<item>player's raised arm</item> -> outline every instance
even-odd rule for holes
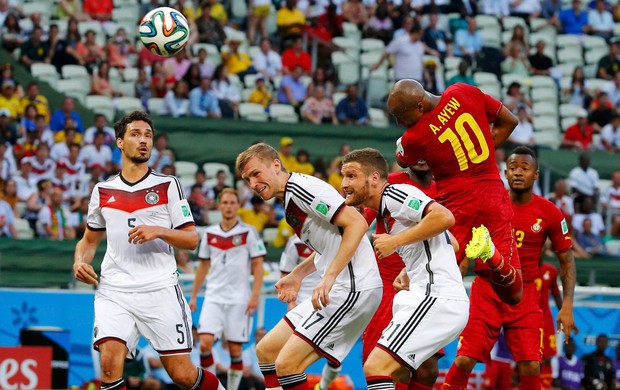
[[[97,247],[105,235],[105,231],[86,229],[83,238],[77,243],[74,258],[73,270],[75,278],[79,281],[87,284],[98,285],[98,276],[91,265],[95,255]]]
[[[501,145],[507,140],[514,129],[518,125],[518,120],[516,116],[506,107],[503,104],[494,122],[491,130],[493,137],[495,149]]]

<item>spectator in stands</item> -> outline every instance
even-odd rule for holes
[[[20,161],[20,168],[19,175],[14,176],[12,180],[15,180],[18,200],[22,202],[26,202],[29,204],[34,204],[34,200],[30,200],[33,196],[36,198],[38,194],[37,182],[32,172],[32,168],[31,159],[25,158]]]
[[[51,178],[55,164],[55,163],[49,156],[50,150],[49,146],[45,143],[40,143],[37,148],[35,156],[28,158],[32,165],[32,174],[36,182],[37,182]]]
[[[219,21],[211,17],[211,5],[206,2],[202,4],[202,13],[196,20],[196,25],[198,32],[198,40],[202,43],[208,43],[216,45],[219,50],[226,40],[226,35]]]
[[[216,173],[215,177],[217,182],[212,186],[213,196],[213,200],[217,199],[222,190],[226,188],[231,188],[227,183],[228,175],[225,170],[219,169]],[[213,209],[217,209],[217,205],[215,202],[212,203]]]
[[[516,114],[519,107],[525,107],[529,114],[532,106],[532,102],[525,94],[521,89],[521,84],[517,82],[513,82],[509,84],[505,97],[502,102],[511,111]]]
[[[611,103],[615,106],[620,105],[620,71],[615,73],[613,79],[607,82],[607,84],[603,87],[603,91],[606,92],[609,97]]]
[[[436,51],[428,49],[421,41],[421,35],[422,31],[419,24],[415,23],[409,34],[389,43],[379,60],[371,68],[373,71],[379,68],[383,61],[387,59],[390,55],[394,57],[393,64],[394,76],[395,80],[408,79],[413,79],[422,82],[423,76],[423,57],[425,53],[433,55],[439,55]]]
[[[278,103],[292,105],[298,113],[301,106],[307,97],[307,86],[302,82],[301,78],[303,74],[303,68],[298,65],[293,70],[292,74],[283,76],[280,85],[277,96]]]
[[[365,27],[364,36],[366,38],[373,38],[381,40],[387,45],[391,40],[394,29],[392,21],[390,17],[387,3],[378,3],[374,13],[368,20]]]
[[[479,12],[486,15],[490,15],[495,16],[501,21],[505,17],[510,15],[510,0],[480,0],[478,7]]]
[[[72,124],[64,129],[64,140],[56,142],[52,147],[50,151],[50,157],[53,161],[57,161],[68,158],[70,153],[69,146],[76,143],[76,137],[77,133],[75,128],[73,124]]]
[[[568,337],[563,347],[564,355],[552,358],[552,368],[553,384],[554,388],[569,390],[580,390],[583,376],[583,363],[575,354],[576,348],[576,344],[573,338]]]
[[[588,16],[587,12],[581,9],[581,0],[571,0],[572,8],[562,10],[559,15],[559,19],[562,33],[567,34],[573,34],[580,35],[588,31],[587,22],[588,24]]]
[[[200,73],[201,77],[207,77],[211,78],[213,75],[215,69],[215,65],[207,61],[208,52],[205,48],[201,47],[198,51],[197,56],[195,59],[195,64],[199,65]]]
[[[123,93],[119,90],[115,89],[109,75],[110,69],[110,65],[108,61],[101,61],[96,73],[95,71],[91,76],[91,94],[113,98],[114,97],[123,96]]]
[[[43,142],[48,144],[48,146],[53,145],[55,142],[54,136],[54,132],[49,129],[48,122],[46,122],[43,115],[37,114],[36,119],[36,125],[37,133],[36,138],[39,142]]]
[[[603,389],[614,389],[615,373],[613,361],[609,357],[605,355],[605,351],[608,346],[609,342],[607,335],[601,334],[596,337],[596,348],[594,352],[584,355],[582,358],[584,370],[584,377],[582,383],[586,390]]]
[[[233,118],[238,114],[240,98],[239,90],[237,86],[232,84],[228,77],[228,72],[226,68],[223,64],[219,64],[216,68],[214,74],[211,84],[212,89],[215,95],[218,99],[220,110],[224,118]]]
[[[190,91],[195,88],[200,86],[201,80],[202,79],[200,67],[197,63],[192,63],[188,69],[183,77],[183,79],[187,84]]]
[[[14,225],[15,220],[15,216],[14,211],[10,204],[7,201],[0,199],[0,237],[5,237],[17,239],[18,235],[17,231]]]
[[[541,13],[541,5],[540,0],[517,0],[511,1],[510,8],[510,14],[513,16],[521,17],[527,20],[538,18]]]
[[[51,52],[53,53],[51,57],[51,62],[56,68],[60,74],[63,65],[75,65],[80,64],[80,59],[76,52],[78,42],[81,42],[81,35],[78,29],[78,22],[76,18],[71,17],[67,23],[67,31],[64,39],[58,39],[53,47],[50,48]]]
[[[332,100],[325,96],[325,89],[321,86],[314,87],[314,93],[304,101],[300,111],[303,119],[315,124],[328,123],[336,124],[338,123]]]
[[[577,122],[566,129],[563,135],[561,148],[565,149],[580,150],[588,150],[591,148],[593,140],[593,129],[592,125],[588,123],[587,116],[587,112],[584,108],[577,111]]]
[[[144,1],[140,2],[142,3],[140,7],[140,15],[144,15],[153,10],[161,6],[160,1],[161,0],[151,0],[149,1]]]
[[[113,37],[109,40],[105,47],[105,52],[107,56],[107,59],[112,67],[123,69],[130,66],[129,59],[129,55],[135,53],[136,50],[127,37],[125,29],[122,27],[119,27]]]
[[[310,54],[303,50],[303,40],[300,36],[294,39],[293,46],[282,53],[282,63],[283,69],[285,74],[292,74],[295,67],[300,66],[305,74],[310,74],[312,71],[311,58]]]
[[[368,124],[369,120],[370,120],[368,108],[365,103],[358,95],[357,85],[352,84],[347,87],[347,96],[338,103],[336,109],[336,114],[338,119],[341,124],[360,125]]]
[[[260,234],[267,227],[273,227],[277,226],[277,222],[275,218],[275,214],[271,206],[267,203],[258,195],[254,195],[251,200],[252,209],[244,208],[239,208],[238,214],[243,222],[256,228],[256,229]]]
[[[416,21],[413,17],[409,15],[405,15],[402,20],[401,27],[395,30],[393,34],[392,40],[395,40],[400,38],[410,33],[411,30],[416,22]],[[424,35],[423,35],[422,39],[425,44]],[[426,33],[426,30],[423,32]]]
[[[153,62],[151,70],[151,80],[152,96],[154,97],[163,98],[169,90],[173,87],[176,82],[174,75],[171,70],[165,69],[161,61],[157,60],[158,61]]]
[[[603,211],[611,222],[610,232],[612,237],[620,237],[620,171],[617,170],[611,173],[611,185],[604,189],[600,197],[601,206]],[[611,213],[611,218],[608,217]]]
[[[544,53],[544,51],[546,44],[544,40],[537,40],[535,47],[536,50],[534,54],[530,55],[528,59],[530,64],[530,70],[533,75],[553,76],[552,72],[553,64],[552,59]]]
[[[58,19],[65,20],[65,19],[74,18],[79,21],[88,21],[92,18],[86,13],[82,12],[81,2],[77,0],[59,0],[57,13]]]
[[[520,75],[526,77],[530,77],[530,66],[527,55],[523,53],[518,45],[514,44],[509,46],[509,51],[506,57],[501,64],[501,70],[503,74],[511,74]]]
[[[20,56],[20,61],[28,70],[32,64],[39,63],[44,63],[49,64],[51,60],[49,55],[50,51],[49,43],[47,41],[43,41],[43,28],[36,26],[32,31],[30,38],[21,45]]]
[[[598,63],[596,76],[599,78],[609,80],[613,79],[616,73],[620,72],[620,38],[611,38],[609,46],[609,53],[601,58]]]
[[[620,114],[615,111],[612,112],[611,118],[609,123],[602,127],[600,134],[599,145],[596,146],[600,150],[604,150],[612,153],[616,153],[620,152]]]
[[[317,67],[312,76],[312,81],[307,85],[308,91],[308,95],[314,94],[314,89],[319,86],[323,87],[325,91],[325,97],[332,98],[335,91],[335,86],[332,78],[327,76],[324,67]]]
[[[572,76],[570,85],[563,89],[562,93],[566,96],[568,96],[568,103],[577,105],[585,108],[589,106],[592,99],[588,83],[582,66],[577,66],[574,70]]]
[[[29,83],[26,90],[26,95],[20,99],[20,109],[19,111],[20,115],[24,115],[28,105],[34,105],[37,113],[44,115],[47,121],[51,120],[50,119],[50,111],[48,102],[47,98],[39,93],[39,88],[38,83],[33,81],[34,82]]]
[[[202,77],[200,85],[191,90],[189,94],[189,109],[190,115],[200,117],[217,118],[221,118],[221,113],[218,100],[211,88],[211,80],[207,77]]]
[[[599,175],[595,168],[590,166],[590,158],[588,154],[584,153],[579,156],[579,165],[570,171],[568,179],[570,187],[575,195],[574,200],[575,205],[578,212],[581,210],[579,206],[582,201],[586,198],[590,198],[595,203],[598,190],[599,179]]]
[[[575,213],[573,199],[567,193],[566,180],[560,179],[555,182],[554,187],[554,191],[546,195],[546,198],[558,207],[562,212],[569,223],[572,221],[572,217]]]
[[[275,101],[271,94],[270,90],[267,86],[265,80],[262,75],[258,75],[255,79],[255,87],[249,97],[248,101],[251,103],[261,104],[266,110],[270,104]]]
[[[248,17],[248,39],[251,46],[256,43],[256,32],[259,31],[261,36],[261,44],[263,39],[268,38],[269,34],[267,28],[267,19],[271,11],[271,2],[268,0],[250,0],[248,7],[250,11]]]
[[[17,194],[17,188],[16,183],[14,179],[9,179],[5,181],[4,187],[0,195],[0,199],[8,203],[12,210],[13,210],[13,214],[15,218],[19,218],[19,215],[17,207],[17,203],[19,200]]]
[[[520,106],[517,110],[518,123],[506,142],[512,145],[505,145],[505,149],[511,149],[514,147],[521,145],[526,145],[531,147],[535,145],[534,132],[534,128],[531,122],[530,116],[524,106]]]
[[[226,68],[229,74],[236,74],[242,81],[245,74],[252,74],[256,73],[248,54],[245,52],[239,50],[241,43],[245,36],[237,31],[233,34],[229,34],[230,36],[228,40],[229,51],[222,51],[222,63]]]
[[[72,215],[71,217],[73,221],[74,227],[76,234],[76,239],[82,238],[86,229],[86,225],[88,213],[89,199],[88,197],[84,197],[79,199],[78,206],[72,210]]]
[[[11,53],[18,48],[24,43],[25,39],[24,35],[21,28],[19,24],[18,16],[13,13],[8,13],[8,15],[6,16],[4,24],[0,24],[1,27],[0,32],[0,40],[2,43],[2,48]]]
[[[166,73],[173,75],[176,81],[181,80],[188,70],[192,63],[193,62],[189,59],[188,50],[189,49],[185,48],[178,52],[173,56],[168,58],[163,61],[163,67]]]
[[[80,114],[75,111],[74,99],[70,97],[65,97],[62,104],[61,109],[54,111],[50,122],[50,126],[51,130],[56,132],[62,130],[64,126],[66,118],[70,117],[74,120],[77,127],[79,133],[83,133],[84,131]]]
[[[484,44],[483,36],[477,28],[477,23],[474,17],[469,17],[467,21],[467,29],[457,31],[455,35],[453,52],[454,56],[466,58],[471,64],[475,60],[477,56],[481,51]]]
[[[424,60],[423,76],[423,80],[422,84],[425,90],[435,95],[441,95],[445,89],[445,82],[443,76],[443,70],[439,69],[436,58],[431,57]]]
[[[174,152],[169,148],[168,139],[167,134],[163,133],[158,133],[155,137],[153,141],[153,148],[151,154],[148,164],[151,168],[157,171],[161,172],[165,166],[174,166],[175,158]]]
[[[547,20],[548,23],[557,27],[559,24],[558,18],[560,13],[562,9],[562,0],[543,0],[541,3],[541,17]]]
[[[96,41],[96,32],[90,29],[86,31],[84,40],[77,43],[75,53],[81,65],[85,66],[89,73],[92,73],[94,69],[103,58],[104,53],[102,48]]]
[[[105,115],[101,114],[95,114],[93,120],[93,126],[86,129],[83,138],[83,142],[85,145],[94,143],[94,136],[98,131],[102,131],[106,133],[106,138],[105,143],[110,146],[114,145],[116,140],[116,136],[113,128],[108,125],[107,119]]]
[[[210,13],[211,17],[219,22],[222,26],[226,26],[228,21],[228,16],[225,8],[223,4],[217,0],[205,0],[211,7]]]
[[[0,184],[5,182],[15,175],[17,168],[7,152],[8,147],[6,143],[0,142]]]
[[[368,19],[368,11],[361,0],[346,0],[342,5],[342,15],[345,21],[356,25],[360,31],[366,23]]]
[[[268,37],[265,36],[260,39],[260,50],[254,55],[253,62],[255,70],[264,77],[264,79],[272,83],[274,78],[282,75],[283,71],[282,59],[278,53],[271,48],[271,44]]]
[[[71,193],[75,198],[84,197],[88,197],[90,194],[87,184],[84,179],[86,168],[85,164],[81,161],[79,159],[81,148],[80,144],[74,143],[69,146],[69,154],[67,158],[61,160],[67,168],[66,175],[71,183]]]
[[[17,123],[12,120],[10,112],[7,108],[0,108],[0,143],[8,143],[12,145],[16,143],[18,136],[18,130]]]
[[[38,215],[39,236],[55,240],[69,240],[75,238],[75,230],[71,223],[70,212],[62,203],[64,191],[60,187],[54,188],[49,184],[47,185],[52,188],[50,196],[50,202],[41,208]]]
[[[136,81],[134,88],[135,97],[139,99],[145,109],[148,109],[148,100],[153,97],[152,90],[151,82],[144,68],[138,68],[138,78]]]
[[[584,218],[582,225],[582,231],[577,233],[576,239],[579,244],[585,252],[592,256],[611,256],[603,241],[602,236],[605,232],[594,233],[592,229],[593,225],[592,221],[588,218]]]
[[[159,114],[165,116],[171,116],[175,118],[188,115],[188,106],[187,102],[188,96],[188,84],[182,79],[177,81],[172,89],[168,91],[164,97],[164,103],[161,108]]]
[[[87,13],[91,18],[102,23],[103,24],[107,22],[111,21],[112,17],[113,4],[112,0],[83,0],[83,11]]]
[[[283,49],[286,41],[291,39],[295,39],[301,36],[306,22],[306,18],[302,11],[296,8],[297,4],[297,0],[286,0],[285,5],[277,11],[276,16],[277,33],[281,40],[281,49]]]
[[[10,80],[4,80],[0,86],[1,90],[0,93],[0,109],[7,109],[9,113],[9,118],[17,119],[21,110],[20,100],[16,94],[16,86],[14,81]]]
[[[304,149],[300,149],[297,153],[296,157],[297,161],[297,165],[296,172],[312,176],[316,170],[310,161],[309,152]]]
[[[602,37],[608,42],[613,35],[614,23],[612,14],[607,8],[606,1],[604,0],[595,0],[595,9],[588,11],[588,32],[591,34]]]
[[[527,58],[530,52],[530,47],[526,40],[524,27],[518,23],[513,29],[512,35],[510,39],[504,46],[503,52],[505,56],[509,56],[515,54],[512,50],[515,46],[518,48],[519,58]]]
[[[193,185],[197,185],[200,186],[203,197],[206,203],[206,207],[209,209],[216,209],[215,200],[215,196],[212,188],[207,182],[207,176],[205,171],[201,168],[199,168],[194,175],[194,182],[192,185],[184,187],[184,193],[189,194]]]
[[[112,168],[112,152],[110,147],[105,143],[106,135],[104,131],[95,132],[93,144],[87,145],[82,148],[80,152],[79,160],[85,164],[87,170],[93,174],[96,165],[103,170],[104,173],[110,173]]]
[[[447,32],[442,29],[438,26],[439,15],[437,10],[434,8],[429,15],[429,25],[425,28],[421,40],[430,49],[434,50],[439,53],[439,55],[442,60],[447,56],[451,55],[452,51],[452,45],[448,36]]]
[[[292,172],[296,172],[297,164],[297,160],[295,156],[292,152],[294,142],[291,137],[282,137],[280,140],[280,149],[278,153],[280,159],[283,165],[287,171]]]
[[[445,82],[447,87],[456,83],[463,83],[468,84],[474,86],[478,86],[474,79],[469,72],[469,65],[466,60],[462,60],[458,66],[458,73],[453,76]]]
[[[201,185],[195,183],[191,188],[191,189],[188,195],[188,202],[194,221],[197,226],[206,226],[209,224],[206,203],[202,190]]]

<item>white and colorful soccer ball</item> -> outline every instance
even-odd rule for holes
[[[189,38],[189,25],[184,15],[175,9],[168,7],[159,7],[149,12],[142,18],[139,28],[139,35],[142,42],[148,50],[157,55],[166,57],[172,56],[184,48]]]

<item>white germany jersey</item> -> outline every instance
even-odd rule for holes
[[[448,234],[445,232],[429,239],[400,247],[397,251],[405,263],[410,281],[410,290],[416,289],[426,295],[441,297],[462,298],[467,297],[453,247]],[[427,207],[434,201],[414,186],[403,184],[395,184],[386,186],[382,196],[380,210],[385,222],[387,232],[391,234],[398,233],[420,222]]]
[[[332,186],[317,178],[297,173],[291,173],[285,189],[285,218],[296,234],[303,242],[316,252],[315,265],[321,277],[325,272],[339,248],[342,239],[341,228],[331,223],[341,208],[345,207],[344,199]],[[334,285],[334,289],[350,291],[359,291],[381,287],[382,285],[372,247],[368,239],[365,235],[349,263],[338,276]]]
[[[295,235],[291,235],[288,240],[284,250],[281,255],[280,264],[280,271],[284,273],[290,273],[299,264],[306,260],[313,252],[309,247],[305,244]],[[319,273],[315,271],[304,278],[298,292],[296,301],[298,304],[312,295],[312,291],[320,281],[321,277]]]
[[[87,224],[90,230],[105,230],[107,234],[107,249],[102,263],[100,286],[112,289],[126,291],[150,291],[177,284],[177,274],[173,248],[163,240],[157,239],[141,244],[128,243],[128,232],[134,227],[140,225],[156,226],[177,229],[194,223],[190,209],[177,178],[163,175],[149,169],[148,173],[136,183],[128,183],[120,174],[104,182],[99,183],[94,187],[90,200]]]
[[[247,304],[250,294],[251,259],[258,257],[265,256],[266,252],[265,246],[258,233],[254,227],[239,221],[234,227],[227,231],[223,230],[219,224],[211,225],[206,229],[201,241],[198,255],[199,259],[210,259],[210,270],[206,280],[206,286],[205,301],[232,304]]]

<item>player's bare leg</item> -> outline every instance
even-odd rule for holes
[[[194,390],[225,390],[215,375],[201,368],[194,366],[188,353],[180,355],[160,356],[163,365],[169,375],[175,384],[187,389]]]
[[[472,259],[479,259],[486,263],[489,267],[491,284],[493,289],[501,300],[506,303],[512,305],[516,304],[520,301],[522,296],[523,284],[520,270],[515,269],[502,255],[495,247],[488,230],[483,224],[479,227],[472,229],[472,239],[467,245],[465,251],[467,258]]]
[[[314,347],[300,337],[293,335],[285,344],[278,355],[275,362],[276,370],[279,382],[284,389],[297,390],[309,390],[305,372],[306,368],[322,357],[315,349]]]
[[[201,367],[205,369],[214,374],[216,374],[215,364],[214,359],[212,355],[212,348],[215,341],[215,335],[208,333],[199,333],[200,345],[200,363]]]
[[[541,383],[540,370],[541,372],[540,362],[536,361],[522,361],[517,363],[517,366],[520,379],[519,389],[528,390],[541,390]]]
[[[227,376],[227,390],[237,390],[241,381],[243,373],[242,348],[242,343],[228,341],[229,353],[230,353],[231,363]]]
[[[444,390],[466,390],[470,374],[477,362],[476,359],[466,356],[460,355],[462,356],[457,356],[449,370],[442,388]]]
[[[260,369],[265,379],[266,390],[275,389],[281,389],[277,376],[275,362],[280,351],[288,340],[293,334],[293,330],[289,324],[283,318],[272,330],[268,332],[256,346],[256,353]]]
[[[364,365],[364,373],[367,383],[368,390],[387,389],[395,389],[395,382],[398,382],[409,377],[409,370],[405,367],[386,351],[380,348],[374,348],[370,354]]]
[[[438,363],[439,357],[436,355],[431,357],[421,364],[419,368],[411,373],[411,378],[409,382],[408,390],[432,390],[435,383],[439,374]]]
[[[116,340],[108,340],[98,345],[100,356],[101,378],[101,390],[125,390],[126,386],[123,376],[123,367],[128,350],[124,343]]]

